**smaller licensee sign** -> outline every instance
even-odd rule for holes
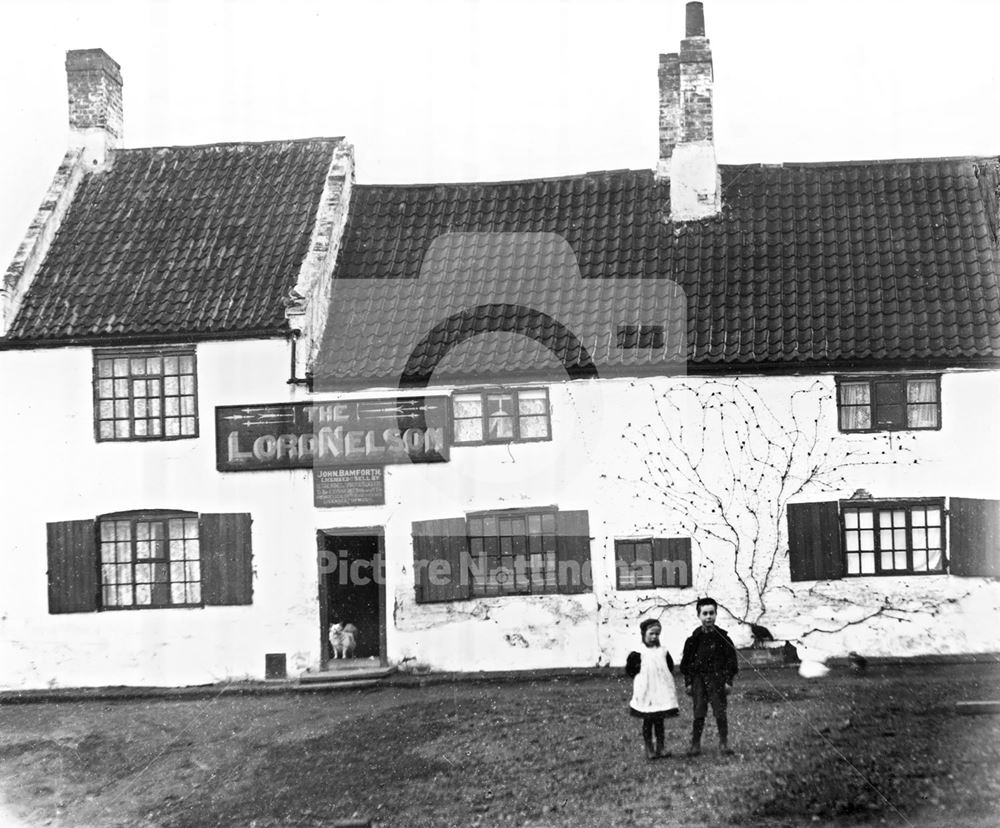
[[[314,506],[318,508],[385,504],[384,486],[384,469],[380,467],[315,467],[313,471],[314,487]]]

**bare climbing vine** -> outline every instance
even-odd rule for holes
[[[714,547],[712,556],[702,554],[693,581],[708,592],[718,577],[736,581],[739,598],[724,609],[740,621],[760,624],[777,589],[790,589],[777,577],[788,556],[786,521],[787,505],[802,494],[845,491],[849,468],[918,462],[903,442],[889,433],[853,438],[837,433],[834,391],[818,379],[792,392],[780,406],[768,402],[750,382],[738,378],[711,379],[679,380],[660,393],[650,384],[655,415],[649,423],[628,423],[621,437],[636,450],[640,472],[634,480],[619,474],[618,480],[634,484],[638,496],[669,512],[677,528],[690,536],[696,548]],[[840,629],[881,616],[902,620],[921,609],[895,603],[874,593],[867,608],[812,588],[810,594],[827,602],[850,605],[854,611]],[[837,632],[836,625],[811,632]]]

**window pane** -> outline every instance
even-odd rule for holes
[[[128,360],[124,358],[116,358],[113,362],[113,374],[117,377],[123,377],[128,375]]]
[[[941,546],[941,528],[930,528],[927,532],[927,547],[931,549],[936,549],[940,550]]]
[[[919,549],[914,549],[913,554],[913,570],[916,572],[922,572],[927,571],[927,554],[925,550]]]
[[[147,605],[151,605],[151,591],[148,583],[137,583],[135,587],[135,603],[140,606]]]
[[[860,574],[860,556],[856,554],[847,554],[847,573],[853,575]]]
[[[182,355],[179,360],[180,374],[192,374],[194,370],[193,361],[193,357],[189,355]]]
[[[924,509],[916,508],[911,511],[911,521],[914,526],[926,526],[926,513]]]
[[[456,419],[454,423],[456,443],[469,442],[481,442],[483,438],[482,431],[482,421],[478,419],[470,420],[460,420]]]
[[[871,552],[863,552],[861,555],[861,574],[873,574],[875,571],[875,555]]]
[[[125,419],[129,417],[129,404],[127,399],[117,400],[114,403],[114,414],[116,418]]]
[[[128,421],[122,421],[120,420],[115,422],[115,436],[118,438],[126,438],[130,436],[129,424]]]
[[[845,540],[846,550],[849,552],[856,552],[860,549],[858,533],[855,531],[847,531],[845,534]]]
[[[542,530],[542,524],[541,515],[536,514],[528,516],[528,531],[532,534],[541,534]]]
[[[932,405],[921,405],[909,405],[907,408],[907,425],[911,428],[936,428],[938,425],[938,409],[936,404]]]
[[[180,425],[179,418],[175,417],[168,417],[165,422],[166,428],[166,436],[178,436],[180,432]]]
[[[544,438],[549,436],[549,431],[548,420],[543,417],[521,417],[519,425],[520,431],[520,437],[523,439],[535,439]]]
[[[894,568],[897,570],[905,570],[907,567],[907,557],[905,549],[895,551],[895,563]]]
[[[858,516],[855,510],[844,509],[844,516],[845,528],[850,529],[854,529],[858,527]]]
[[[141,375],[145,374],[146,368],[146,363],[144,358],[132,358],[130,361],[130,370],[132,375]]]
[[[149,357],[146,362],[146,369],[148,374],[159,374],[162,370],[162,366],[160,357]]]
[[[128,386],[128,381],[124,379],[116,379],[113,384],[114,392],[114,397],[127,399],[129,395]]]
[[[176,376],[167,376],[163,382],[164,394],[168,396],[176,396],[179,392],[179,382]]]
[[[928,550],[928,571],[941,571],[942,567],[941,552],[938,548],[938,550]]]
[[[491,414],[488,421],[489,437],[492,439],[504,439],[513,437],[513,417],[505,415],[495,415]]]
[[[482,413],[482,400],[480,394],[470,394],[468,395],[456,395],[453,402],[454,406],[454,414],[455,418],[468,418],[481,417]]]
[[[97,371],[98,377],[103,378],[112,376],[112,361],[108,359],[100,359],[97,363]]]
[[[937,384],[936,380],[930,379],[912,380],[907,381],[907,401],[911,403],[937,403]]]
[[[166,356],[163,361],[164,366],[163,370],[165,374],[178,374],[178,360],[176,356]]]
[[[863,529],[868,529],[873,527],[873,512],[865,510],[858,513],[859,519],[859,526]]]
[[[860,546],[863,551],[867,551],[874,550],[874,530],[862,530],[859,532],[860,538]]]
[[[181,433],[185,435],[191,435],[195,434],[195,421],[193,417],[183,417],[181,421]]]
[[[883,571],[891,571],[893,568],[893,555],[892,551],[882,551],[880,558],[880,566]]]
[[[518,399],[519,413],[522,415],[543,415],[547,414],[547,402],[545,390],[541,389],[535,390],[523,390],[518,392]]]
[[[864,406],[843,406],[840,411],[840,426],[841,430],[866,430],[871,428],[871,412],[870,407]]]
[[[866,405],[870,403],[870,384],[866,381],[862,382],[855,382],[843,383],[839,386],[840,394],[840,403],[846,405]]]
[[[928,526],[941,526],[941,510],[938,508],[930,508],[926,510],[926,518]]]
[[[189,395],[194,394],[194,381],[193,376],[187,375],[183,375],[180,379],[180,389],[182,394]]]

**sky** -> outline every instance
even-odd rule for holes
[[[207,0],[0,0],[0,260],[9,263],[67,146],[65,50],[102,47],[121,65],[124,81],[125,146],[141,147],[344,135],[355,145],[357,181],[364,183],[497,180],[565,175],[594,170],[654,167],[657,153],[657,68],[659,52],[676,51],[684,34],[684,0]],[[720,163],[769,163],[1000,154],[999,2],[984,0],[704,0],[706,28],[715,61],[715,145]]]

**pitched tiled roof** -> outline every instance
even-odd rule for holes
[[[538,307],[566,321],[598,366],[627,371],[674,363],[669,334],[665,351],[622,352],[614,340],[622,323],[660,321],[669,330],[675,309],[659,287],[643,299],[615,297],[616,314],[592,296],[597,280],[672,280],[684,291],[688,369],[847,366],[996,362],[1000,356],[1000,295],[998,291],[997,194],[1000,172],[996,158],[721,167],[724,211],[716,218],[680,224],[668,220],[669,187],[645,171],[625,171],[537,181],[426,186],[356,186],[337,268],[339,295],[315,371],[320,383],[381,378],[396,382],[402,373],[421,379],[437,364],[436,380],[506,372],[529,374],[545,350],[509,332],[474,337],[436,363],[435,340],[452,341],[477,331],[519,328],[502,320]],[[498,288],[527,262],[533,262],[515,299]],[[461,313],[471,305],[494,305],[470,313]],[[366,291],[363,283],[390,279]],[[580,273],[565,264],[573,254]],[[576,359],[563,348],[564,365]]]
[[[294,283],[306,252],[332,155],[340,138],[297,141],[118,150],[110,169],[85,176],[12,325],[8,340],[45,341],[275,332],[286,329],[282,299]]]

